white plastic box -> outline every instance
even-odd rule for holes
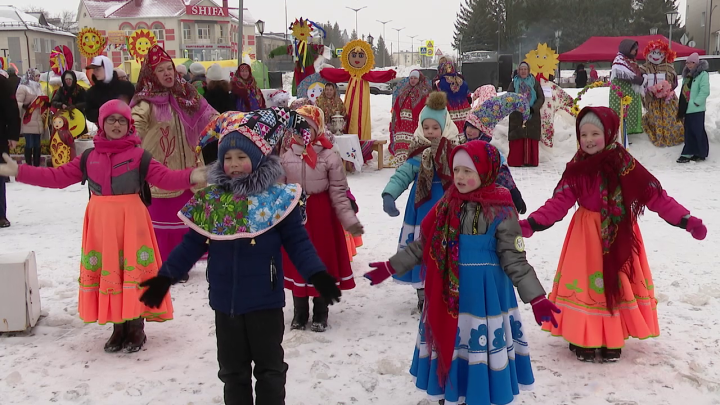
[[[0,332],[23,331],[35,326],[40,315],[41,307],[37,274],[35,253],[31,251],[0,255]]]

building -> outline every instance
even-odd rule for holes
[[[238,24],[237,14],[228,9],[227,0],[220,6],[209,0],[157,0],[81,0],[78,12],[78,27],[93,27],[103,35],[114,38],[105,53],[116,66],[133,59],[123,41],[137,29],[145,28],[152,31],[161,46],[174,58],[187,58],[197,61],[227,60],[237,58]],[[243,15],[243,53],[255,59],[255,21],[245,8]]]
[[[271,59],[269,57],[270,52],[281,46],[287,46],[292,44],[292,37],[289,33],[286,40],[286,33],[275,33],[269,32],[257,37],[257,60],[261,61],[267,66],[269,71],[290,71],[294,69],[294,58],[290,55],[286,55],[275,57]]]
[[[26,13],[12,6],[0,6],[0,49],[1,55],[8,58],[8,62],[16,67],[19,75],[24,73],[28,68],[36,68],[41,71],[46,71],[50,69],[50,56],[52,49],[59,45],[65,45],[72,49],[75,56],[74,70],[80,67],[79,55],[77,51],[75,37],[72,33],[64,31],[53,25],[49,24],[42,13]]]
[[[706,0],[686,0],[685,24],[685,28],[690,39],[695,41],[695,47],[706,50],[707,54],[711,54],[716,55],[720,54],[720,12],[715,13],[720,1]],[[706,13],[710,15],[706,19]],[[709,22],[709,31],[707,23]]]

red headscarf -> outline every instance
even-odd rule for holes
[[[504,217],[515,210],[510,191],[495,184],[501,165],[500,153],[495,147],[483,141],[475,141],[454,147],[450,157],[450,167],[457,151],[464,150],[469,154],[480,177],[481,183],[479,188],[469,193],[460,193],[453,183],[422,222],[421,228],[424,245],[423,261],[426,274],[425,289],[427,302],[425,316],[427,344],[438,353],[438,380],[443,384],[451,365],[458,324],[459,302],[459,239],[461,228],[461,210],[463,203],[470,201],[478,203],[482,206],[484,216],[488,224],[500,217]]]
[[[577,137],[580,141],[580,122],[587,113],[592,112],[598,116],[604,127],[605,150],[590,156],[580,149],[566,167],[560,183],[568,185],[576,196],[586,193],[596,184],[600,176],[600,194],[602,199],[601,214],[601,231],[603,254],[603,276],[606,304],[609,310],[613,311],[616,300],[621,298],[618,277],[620,272],[625,272],[632,281],[635,276],[632,257],[633,252],[638,253],[639,241],[634,231],[634,224],[642,213],[648,201],[662,189],[659,181],[638,162],[616,141],[619,125],[619,118],[615,111],[606,107],[586,107],[579,113],[576,123]]]
[[[252,70],[250,64],[242,63],[238,68],[232,79],[232,93],[243,100],[244,104],[250,108],[249,97],[255,97],[261,109],[266,107],[265,101],[261,91],[258,86],[252,74]],[[247,79],[243,79],[241,73],[246,72],[249,74]]]

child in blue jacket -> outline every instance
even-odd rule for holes
[[[203,254],[208,253],[209,301],[215,315],[220,380],[224,383],[225,404],[253,404],[252,362],[254,366],[256,404],[284,404],[287,367],[282,346],[284,327],[283,308],[285,304],[281,247],[285,250],[301,276],[310,283],[328,303],[338,302],[341,295],[334,278],[327,273],[303,225],[301,189],[297,184],[277,184],[283,173],[278,157],[270,154],[279,137],[279,131],[260,131],[271,126],[261,120],[278,122],[286,119],[280,110],[243,120],[243,114],[222,114],[213,125],[218,135],[218,160],[211,166],[208,182],[212,185],[196,193],[177,215],[191,228],[182,243],[173,250],[156,277],[140,285],[148,288],[140,300],[150,307],[159,305],[171,286],[186,274]]]

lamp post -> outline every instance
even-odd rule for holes
[[[559,56],[560,52],[559,47],[561,35],[562,35],[562,29],[559,29],[555,31],[556,45],[557,53]],[[555,80],[559,80],[560,76],[560,63],[558,62],[557,72]]]
[[[382,21],[378,20],[375,20],[378,22],[382,24],[383,26],[383,34],[382,36],[385,42],[387,39],[385,32],[385,25],[393,20]],[[382,64],[384,68],[386,66],[385,61],[385,52],[383,52],[382,59]]]
[[[392,28],[397,31],[398,37],[397,43],[398,45],[397,49],[398,55],[398,64],[399,66],[400,52],[400,43],[399,45],[400,31],[401,31],[405,29],[405,27],[399,29],[395,28]]]
[[[264,61],[265,60],[264,56],[263,37],[265,25],[265,22],[262,20],[257,20],[255,25],[257,29],[260,34],[260,40],[258,41],[258,45],[256,51],[256,59],[260,61]]]
[[[370,34],[369,33],[367,37],[367,41],[372,47],[373,45],[374,37]]]
[[[359,11],[365,8],[367,8],[367,6],[364,6],[360,8],[353,8],[345,6],[347,8],[354,11],[355,13],[356,25],[356,29],[355,30],[357,36],[358,34],[359,36],[357,15]]]
[[[667,13],[666,12],[667,21],[669,25],[669,48],[673,47],[672,46],[672,29],[675,24],[676,24],[679,15],[677,11],[671,11]]]
[[[652,27],[654,28],[650,28],[650,30],[649,30],[651,35],[657,35],[658,32],[658,28],[656,27]]]
[[[415,64],[412,62],[416,59],[414,59],[415,54],[414,43],[414,38],[418,36],[419,35],[412,35],[414,36],[409,36],[407,37],[411,38],[411,46],[410,50],[411,56],[411,64]]]

